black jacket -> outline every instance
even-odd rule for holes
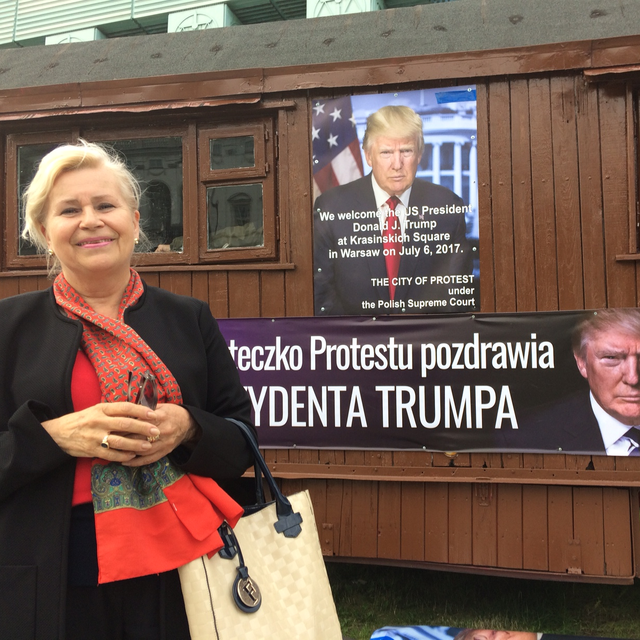
[[[507,448],[530,452],[548,452],[553,451],[569,454],[604,454],[606,450],[598,422],[591,407],[589,391],[584,390],[558,400],[542,407],[534,408],[520,420],[518,430],[504,429],[502,434]]]
[[[76,459],[63,452],[41,426],[41,421],[72,412],[71,376],[82,332],[81,324],[60,314],[51,289],[0,300],[0,635],[4,638],[50,640],[64,637],[64,621],[68,533]],[[202,429],[202,438],[191,454],[178,448],[172,455],[184,470],[219,480],[238,478],[253,461],[240,430],[224,418],[231,417],[250,423],[250,403],[225,342],[206,303],[147,286],[139,302],[125,312],[125,320],[147,342],[174,375],[181,387],[184,405]]]

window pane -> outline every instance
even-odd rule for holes
[[[441,185],[446,187],[452,191],[454,190],[454,176],[452,175],[441,175],[440,179],[440,183]]]
[[[138,180],[143,192],[140,204],[141,226],[151,245],[145,249],[149,252],[175,251],[181,253],[183,244],[183,209],[182,198],[183,184],[182,161],[182,139],[177,137],[109,141],[108,143],[126,158],[127,165]]]
[[[24,228],[24,211],[21,199],[24,191],[28,186],[35,175],[39,162],[45,155],[58,146],[58,143],[50,143],[46,144],[26,145],[18,147],[18,179],[17,192],[20,199],[19,213],[20,217],[19,229],[21,235]],[[27,255],[33,255],[37,253],[36,247],[29,242],[23,239],[20,234],[19,241],[18,254],[22,256]]]
[[[422,170],[427,171],[433,171],[433,144],[427,143],[424,147],[423,155],[421,159],[420,166]]]
[[[468,171],[470,166],[470,161],[471,143],[466,143],[462,145],[461,163],[463,171]]]
[[[264,245],[263,222],[263,197],[261,184],[245,184],[241,185],[208,187],[207,194],[208,249],[222,249],[236,247],[260,247]]]
[[[468,174],[462,174],[462,192],[461,196],[465,203],[470,203],[470,179]]]
[[[454,167],[454,143],[443,143],[440,148],[440,166],[441,170],[452,170]]]
[[[241,136],[210,140],[210,169],[213,170],[254,167],[255,165],[254,140],[253,136]]]

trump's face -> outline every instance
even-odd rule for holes
[[[381,188],[390,195],[400,195],[410,187],[414,181],[420,158],[417,141],[411,137],[396,137],[379,135],[375,138],[365,153],[366,161],[371,168],[376,181]]]
[[[595,333],[586,344],[582,353],[574,355],[581,375],[587,379],[592,393],[598,403],[605,411],[625,425],[632,426],[640,424],[640,337],[618,329],[613,328]]]

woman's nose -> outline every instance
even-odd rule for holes
[[[91,206],[88,206],[83,208],[81,220],[81,226],[89,228],[93,228],[102,224],[102,220],[97,211]]]

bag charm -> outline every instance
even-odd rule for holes
[[[237,576],[234,582],[232,593],[235,602],[239,609],[246,613],[254,613],[259,609],[262,603],[262,598],[260,590],[256,582],[250,577],[237,539],[229,525],[226,522],[218,529],[225,546],[218,552],[221,557],[227,560],[233,560],[237,555],[239,564],[237,568]]]

